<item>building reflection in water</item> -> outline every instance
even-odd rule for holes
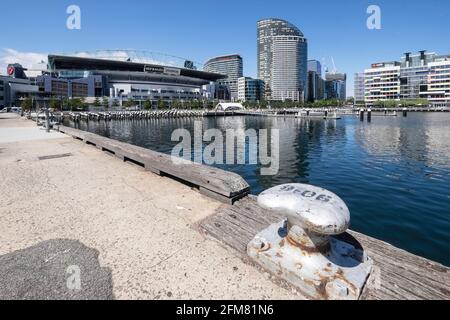
[[[355,128],[355,140],[368,154],[382,158],[387,162],[418,162],[428,167],[438,166],[450,168],[450,117],[446,115],[434,113],[428,114],[418,114],[410,113],[407,118],[400,117],[387,119],[383,118],[378,121],[376,117],[371,124],[363,123]]]

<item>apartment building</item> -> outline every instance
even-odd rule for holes
[[[400,101],[400,71],[401,67],[399,62],[387,62],[385,63],[372,64],[372,68],[364,70],[364,81],[365,103],[370,106],[375,104],[378,101],[393,100]]]
[[[428,64],[428,70],[427,84],[421,86],[420,97],[428,99],[431,105],[437,107],[446,107],[450,106],[450,59],[443,59],[445,60],[432,62]]]

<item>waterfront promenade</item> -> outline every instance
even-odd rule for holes
[[[203,235],[195,229],[196,223],[214,213],[221,204],[204,196],[188,187],[173,180],[155,175],[131,164],[125,164],[120,160],[68,136],[54,132],[48,134],[33,123],[11,114],[0,114],[0,299],[255,299],[303,299],[298,294],[277,285],[253,267],[243,262],[235,251]],[[67,288],[67,283],[73,266],[81,268],[81,290]]]

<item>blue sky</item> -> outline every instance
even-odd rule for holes
[[[427,50],[439,53],[450,53],[450,0],[411,0],[407,1],[393,0],[339,0],[307,1],[299,0],[277,1],[229,0],[225,1],[199,0],[188,1],[176,0],[154,1],[133,0],[123,1],[52,0],[32,1],[8,1],[7,11],[0,20],[0,27],[3,33],[0,39],[0,62],[5,63],[16,54],[23,60],[36,58],[32,53],[68,53],[78,51],[90,51],[98,49],[134,49],[162,52],[202,62],[213,56],[230,53],[240,53],[244,59],[244,74],[250,76],[256,76],[256,21],[262,18],[275,17],[286,19],[299,27],[309,40],[309,58],[323,60],[331,67],[332,56],[339,72],[346,72],[349,76],[349,94],[353,94],[353,74],[366,68],[373,62],[399,59],[404,52],[410,51]],[[82,30],[67,30],[66,25],[66,8],[72,4],[80,6],[82,15]],[[366,28],[367,7],[373,3],[381,7],[382,30],[370,30]],[[4,49],[14,49],[6,53]],[[1,74],[5,72],[2,64]]]

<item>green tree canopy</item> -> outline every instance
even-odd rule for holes
[[[165,108],[165,104],[163,100],[161,99],[159,99],[157,103],[157,108],[159,109],[163,109]]]
[[[101,105],[101,101],[99,97],[96,97],[93,104],[95,107],[100,107]]]
[[[101,102],[101,106],[105,108],[106,110],[109,106],[109,98],[107,97],[103,97]]]
[[[128,99],[125,103],[125,107],[128,108],[130,108],[136,106],[136,102],[132,99]]]
[[[53,109],[58,110],[61,108],[61,100],[60,100],[56,98],[51,98],[49,102],[49,108]]]
[[[176,109],[180,109],[182,106],[181,102],[179,101],[181,100],[175,99],[172,102],[172,108]]]
[[[148,100],[145,100],[143,104],[143,108],[146,110],[150,110],[152,106],[151,105],[151,101],[147,99]]]
[[[29,97],[27,98],[21,102],[21,107],[23,111],[29,111],[31,110],[33,105],[33,101],[31,97]]]
[[[83,99],[78,98],[74,98],[69,100],[68,101],[68,105],[72,111],[82,111],[87,109],[87,106]]]

